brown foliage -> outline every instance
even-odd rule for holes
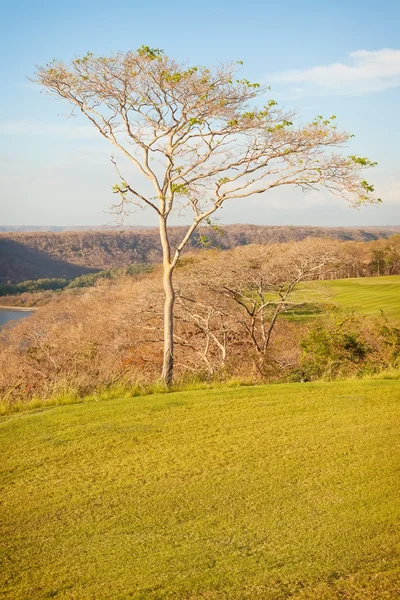
[[[2,331],[0,353],[0,391],[13,397],[47,396],[69,388],[83,394],[112,384],[131,385],[135,382],[155,381],[162,362],[162,317],[163,291],[157,270],[137,280],[127,277],[111,282],[104,281],[95,287],[76,294],[59,293],[56,301],[40,309],[31,317]],[[286,248],[286,259],[277,260],[285,248],[281,246],[267,247],[249,246],[228,252],[208,251],[188,257],[177,270],[177,283],[179,290],[175,339],[177,345],[176,362],[178,376],[226,377],[240,375],[261,377],[254,369],[256,349],[249,339],[243,307],[235,301],[225,284],[240,284],[243,291],[255,283],[248,273],[266,273],[276,261],[274,286],[290,275],[290,246]],[[286,322],[277,327],[267,360],[263,359],[263,375],[269,379],[281,376],[285,369],[294,364],[299,330]]]
[[[284,379],[300,368],[301,350],[300,344],[309,327],[282,319],[284,313],[307,301],[303,292],[298,292],[297,282],[325,277],[355,268],[362,269],[369,251],[357,242],[341,243],[334,240],[316,239],[291,244],[249,245],[228,251],[210,250],[189,254],[181,260],[176,270],[176,284],[177,292],[175,337],[177,374],[179,378],[225,379],[233,377],[269,381]],[[157,381],[163,358],[163,292],[160,276],[161,266],[153,272],[136,278],[127,276],[111,281],[103,280],[94,287],[57,294],[56,300],[41,308],[30,318],[2,330],[0,340],[0,395],[8,395],[10,399],[48,396],[68,390],[83,395],[112,385],[129,386]],[[397,240],[390,243],[390,256],[396,256]]]
[[[30,318],[2,330],[2,346],[0,356],[0,384],[3,394],[7,391],[11,396],[50,395],[65,390],[75,390],[79,393],[86,393],[125,379],[132,383],[140,373],[142,379],[154,376],[154,368],[158,360],[157,351],[153,352],[151,343],[146,344],[147,338],[146,331],[139,327],[139,318],[142,308],[143,285],[128,278],[115,283],[96,287],[79,296],[64,297],[58,302],[42,308]],[[141,351],[146,346],[146,353]]]
[[[0,283],[17,283],[22,281],[40,278],[61,277],[72,278],[87,272],[120,267],[135,263],[156,263],[162,260],[158,229],[149,229],[141,231],[102,231],[11,233],[0,233]],[[360,242],[359,246],[370,257],[372,246],[366,246],[361,243],[383,238],[381,244],[386,245],[385,239],[396,232],[396,228],[338,228],[270,226],[240,225],[223,226],[222,232],[207,228],[193,235],[188,247],[193,250],[200,247],[200,236],[206,234],[210,247],[227,249],[250,244],[267,244],[300,241],[308,237],[328,237],[344,241]],[[371,274],[367,267],[369,258],[362,262],[361,271],[349,261],[349,268],[343,270],[341,277]],[[171,231],[171,244],[175,245],[182,236],[183,228],[173,227]],[[397,262],[396,273],[400,272],[400,266]],[[355,255],[351,249],[349,258]]]

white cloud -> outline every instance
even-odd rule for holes
[[[0,135],[19,136],[54,136],[75,139],[99,139],[99,134],[93,126],[87,125],[78,125],[74,124],[70,121],[65,123],[48,123],[32,121],[12,121],[0,123]]]
[[[310,92],[314,93],[345,94],[361,94],[380,91],[391,88],[400,86],[400,49],[385,49],[373,51],[359,50],[350,54],[346,63],[336,63],[308,68],[303,70],[290,70],[272,74],[267,81],[285,83],[295,85],[291,92],[298,96]]]

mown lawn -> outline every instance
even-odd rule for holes
[[[354,600],[399,598],[400,592],[399,575],[400,518],[399,451],[400,381],[359,381],[213,389],[55,407],[4,416],[0,421],[1,484],[0,555],[2,559],[0,597],[7,599],[41,599],[98,600],[175,598],[184,599],[343,599]]]
[[[333,280],[319,283],[332,292],[332,298],[333,302],[342,308],[346,308],[355,309],[363,314],[373,314],[378,315],[382,309],[386,314],[400,319],[400,275],[395,276],[374,277],[351,279]]]
[[[320,281],[302,284],[297,293],[298,301],[307,301],[307,304],[286,313],[285,318],[295,322],[304,322],[312,318],[321,316],[321,313],[329,313],[332,308],[336,307],[348,312],[377,316],[383,311],[385,315],[389,317],[400,318],[400,275],[394,276],[371,277]]]

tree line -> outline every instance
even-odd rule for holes
[[[335,249],[335,261],[330,264],[326,264],[314,274],[314,278],[327,279],[334,279],[390,275],[400,274],[400,235],[396,234],[387,239],[383,238],[372,242],[344,242],[328,238],[321,242],[321,247]],[[93,286],[102,279],[109,279],[131,274],[136,275],[151,268],[149,264],[134,264],[126,267],[104,270],[94,273],[90,273],[70,279],[60,278],[43,278],[25,281],[15,284],[8,284],[0,283],[0,296],[17,295],[24,293],[36,293],[44,291],[52,291],[81,288]],[[202,243],[209,249],[214,246],[214,240],[205,239]]]
[[[101,271],[94,273],[89,273],[72,279],[56,278],[42,278],[35,280],[29,280],[14,284],[0,284],[0,297],[12,295],[29,294],[35,294],[47,291],[55,291],[79,289],[95,286],[99,281],[113,279],[129,275],[135,276],[151,269],[150,265],[140,264],[121,268]]]
[[[105,271],[126,266],[130,264],[159,263],[162,259],[161,246],[157,229],[153,228],[141,231],[67,231],[58,233],[44,232],[9,233],[0,235],[0,283],[14,284],[29,280],[42,279],[72,279],[89,271]],[[203,249],[205,239],[209,248],[231,249],[240,245],[282,243],[302,240],[308,237],[327,237],[344,241],[368,242],[380,239],[385,239],[396,233],[396,227],[346,228],[329,228],[297,226],[260,226],[243,224],[223,226],[215,228],[207,226],[194,233],[187,246],[192,250]],[[170,227],[171,245],[177,244],[182,233],[182,227]]]

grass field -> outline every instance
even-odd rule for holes
[[[345,311],[353,311],[359,314],[378,316],[383,311],[387,317],[400,318],[400,276],[372,277],[321,281],[311,283],[311,296],[315,300],[302,307],[286,313],[286,318],[293,321],[303,322],[311,318],[319,316],[323,313],[329,312],[328,306],[331,304]],[[304,284],[298,293],[299,301],[305,301],[310,295],[310,284]]]
[[[332,292],[332,299],[335,304],[342,308],[353,309],[364,314],[378,315],[382,309],[388,315],[400,318],[400,276],[373,277],[352,279],[333,280],[319,283]]]
[[[0,420],[1,484],[1,597],[7,599],[114,600],[123,599],[259,599],[380,600],[400,597],[399,560],[399,439],[400,381],[358,381],[212,389],[54,407],[5,416]]]

